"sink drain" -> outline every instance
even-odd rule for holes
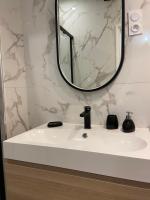
[[[87,137],[88,139],[88,134],[87,133],[83,133],[82,137],[86,139]]]

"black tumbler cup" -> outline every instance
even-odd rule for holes
[[[108,115],[106,123],[106,128],[111,130],[116,129],[118,129],[119,123],[118,124],[118,119],[116,115]]]

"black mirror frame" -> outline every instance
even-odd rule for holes
[[[59,33],[58,29],[59,23],[59,17],[58,15],[59,11],[58,13],[59,0],[55,0],[55,21],[56,27],[55,25],[56,29],[56,44],[57,60],[58,68],[61,75],[65,82],[71,86],[73,88],[83,92],[91,92],[99,90],[104,88],[110,84],[116,79],[120,72],[122,68],[124,60],[125,54],[125,0],[121,0],[122,2],[122,36],[121,41],[122,39],[121,52],[121,58],[119,66],[117,71],[111,79],[105,84],[104,85],[94,89],[87,90],[77,87],[69,82],[64,76],[61,70],[59,60],[59,38],[58,33]]]

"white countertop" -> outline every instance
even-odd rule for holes
[[[87,172],[109,176],[121,178],[150,183],[150,134],[149,129],[144,128],[136,129],[136,132],[127,134],[123,133],[119,130],[107,130],[100,126],[93,126],[91,130],[86,130],[82,128],[82,125],[69,124],[65,123],[63,127],[53,128],[49,128],[45,125],[36,128],[7,140],[3,142],[4,150],[4,158],[28,162],[59,167]],[[87,133],[88,137],[83,139],[82,135],[83,133]]]

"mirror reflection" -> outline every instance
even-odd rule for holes
[[[59,0],[59,6],[58,10],[59,16],[58,32],[59,44],[59,61],[60,69],[65,79],[71,84],[78,88],[85,90],[92,90],[103,86],[112,79],[118,70],[120,63],[121,58],[122,38],[122,1],[120,0]]]

